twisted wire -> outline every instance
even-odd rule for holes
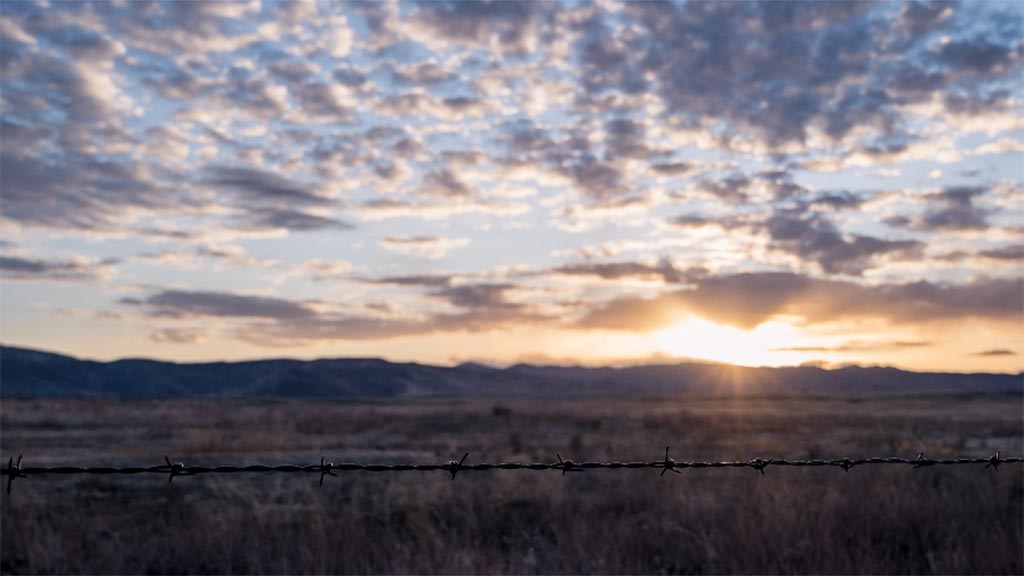
[[[763,475],[768,466],[815,467],[836,467],[848,472],[854,466],[871,465],[911,465],[914,469],[931,466],[970,465],[982,464],[996,470],[1000,464],[1024,462],[1022,457],[1001,457],[999,451],[987,458],[965,457],[935,459],[926,457],[920,452],[916,458],[883,457],[793,460],[789,459],[759,458],[743,461],[677,461],[670,457],[667,446],[663,460],[626,462],[576,462],[556,454],[557,462],[509,462],[466,464],[469,453],[465,453],[459,461],[451,460],[443,464],[421,464],[399,463],[395,464],[335,463],[322,458],[320,464],[250,465],[241,466],[235,465],[201,466],[188,465],[165,458],[165,464],[150,466],[107,467],[83,466],[23,467],[21,455],[16,462],[11,457],[6,468],[0,468],[0,476],[8,477],[7,490],[9,495],[13,479],[40,475],[122,475],[155,474],[167,475],[169,483],[177,476],[189,476],[205,474],[268,473],[304,473],[319,474],[321,486],[325,476],[336,476],[335,472],[421,472],[444,471],[449,473],[453,482],[458,472],[479,472],[499,470],[528,470],[532,471],[557,470],[562,473],[601,469],[660,469],[662,477],[668,470],[678,474],[684,469],[749,468],[759,471]]]

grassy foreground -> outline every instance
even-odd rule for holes
[[[445,473],[343,473],[318,489],[316,475],[264,475],[179,478],[169,485],[160,477],[39,477],[16,481],[12,495],[0,498],[0,569],[5,573],[987,573],[1024,572],[1024,467],[1014,463],[994,472],[977,467],[936,468],[864,467],[851,470],[768,468],[764,477],[751,470],[690,470],[660,478],[655,470],[594,471],[561,476],[556,472],[504,471],[461,474],[451,483]],[[156,465],[167,455],[190,464],[315,463],[323,456],[335,461],[437,463],[470,452],[470,461],[551,461],[556,451],[576,460],[655,460],[669,443],[677,460],[914,455],[921,449],[930,456],[1020,454],[1024,448],[1021,395],[962,395],[894,398],[689,398],[612,401],[349,403],[286,401],[198,401],[5,400],[0,408],[0,457],[25,453],[25,465]]]

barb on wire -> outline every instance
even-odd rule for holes
[[[13,480],[20,477],[27,477],[22,471],[21,465],[22,459],[22,455],[19,455],[15,465],[13,457],[9,459],[8,468],[7,467],[8,476],[7,489],[6,487],[7,494],[11,494],[11,488]]]
[[[844,470],[844,472],[848,472],[850,468],[851,468],[857,464],[851,460],[847,457],[835,464]]]
[[[6,476],[8,495],[14,479],[38,475],[130,475],[154,473],[168,475],[169,484],[177,476],[211,474],[257,473],[308,473],[319,474],[319,483],[322,487],[325,476],[337,476],[336,472],[414,472],[445,471],[454,479],[457,473],[464,471],[524,470],[531,471],[556,470],[563,474],[591,469],[606,469],[613,470],[650,468],[660,470],[660,477],[669,471],[679,474],[681,468],[699,469],[718,468],[751,468],[763,474],[766,466],[819,467],[837,467],[847,471],[854,466],[873,465],[909,465],[914,469],[926,466],[937,466],[981,464],[996,471],[1001,464],[1024,462],[1022,457],[1002,457],[998,451],[988,458],[966,457],[939,459],[926,458],[922,452],[915,458],[883,457],[800,460],[755,458],[744,461],[677,461],[668,455],[670,447],[666,446],[664,459],[655,461],[627,462],[577,462],[565,459],[557,452],[557,462],[510,462],[467,464],[468,452],[458,461],[450,460],[445,464],[387,464],[333,463],[322,456],[319,464],[305,465],[187,466],[181,462],[173,462],[165,456],[165,464],[147,467],[80,467],[68,466],[46,467],[22,467],[22,457],[10,458],[7,467],[0,469],[0,476]]]
[[[336,474],[332,471],[334,466],[334,462],[325,462],[325,458],[321,456],[320,472],[321,472],[319,484],[321,486],[323,486],[324,476],[336,476]]]
[[[745,464],[759,471],[761,475],[765,475],[764,468],[771,463],[771,461],[767,461],[760,458],[754,458]]]
[[[989,460],[985,467],[987,468],[991,467],[994,471],[998,471],[998,467],[1002,460],[1000,460],[1000,452],[996,451],[992,457],[991,456]]]
[[[583,468],[579,467],[571,460],[563,460],[560,453],[555,453],[559,461],[559,466],[562,472],[562,476],[565,476],[566,472],[574,472],[583,471]]]
[[[168,484],[172,483],[174,477],[180,475],[191,474],[186,469],[185,465],[181,462],[172,463],[167,456],[164,457],[165,461],[169,470]]]
[[[462,469],[462,466],[469,454],[469,452],[466,452],[460,461],[450,460],[446,466],[446,469],[450,472],[451,476],[450,480],[454,481],[457,472]]]
[[[665,451],[665,456],[663,464],[663,470],[659,476],[663,476],[666,472],[671,470],[677,474],[682,474],[679,470],[675,468],[676,463],[674,459],[669,456],[669,446],[666,446]]]
[[[918,454],[917,458],[915,459],[913,468],[917,469],[924,466],[929,466],[935,463],[925,458],[923,452]]]

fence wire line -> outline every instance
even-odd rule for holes
[[[621,462],[576,462],[564,459],[556,452],[557,462],[524,463],[520,462],[467,464],[468,452],[459,460],[451,460],[443,464],[384,464],[334,463],[322,458],[320,464],[304,465],[191,466],[165,458],[165,464],[153,466],[103,467],[60,466],[52,467],[23,467],[21,455],[16,461],[11,457],[6,468],[0,468],[0,477],[6,476],[8,495],[14,479],[40,475],[115,475],[166,474],[170,483],[175,477],[208,474],[265,473],[296,473],[319,474],[321,487],[325,476],[336,476],[335,472],[361,471],[370,472],[419,472],[444,471],[449,473],[453,482],[458,472],[478,472],[500,470],[560,470],[563,476],[568,472],[579,472],[596,469],[660,469],[662,476],[669,471],[679,474],[684,469],[737,468],[752,468],[763,474],[767,466],[818,467],[836,467],[848,471],[855,466],[888,464],[909,465],[914,467],[982,464],[996,471],[1001,463],[1024,463],[1024,458],[1018,457],[1003,458],[998,451],[988,458],[963,457],[942,459],[927,458],[920,452],[916,458],[884,457],[797,460],[756,458],[745,461],[677,461],[669,456],[669,447],[665,448],[664,459],[656,461]]]

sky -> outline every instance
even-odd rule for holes
[[[179,361],[363,356],[441,364],[469,361],[602,364],[704,360],[750,365],[887,365],[916,370],[1011,372],[1024,369],[1024,5],[1019,2],[493,2],[426,3],[26,2],[0,2],[0,342],[99,359],[146,357]]]

